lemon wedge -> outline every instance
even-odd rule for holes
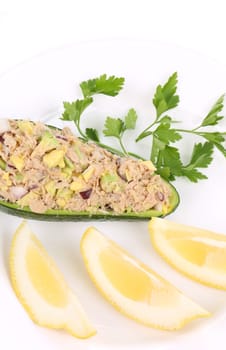
[[[94,228],[92,227],[87,229],[82,238],[81,243],[81,251],[88,272],[95,285],[107,300],[122,313],[135,320],[146,325],[165,330],[173,330],[178,329],[191,320],[200,317],[209,316],[209,313],[191,300],[185,296],[172,285],[148,267],[125,251],[115,243],[107,238]]]
[[[85,313],[75,295],[67,285],[62,275],[56,266],[54,262],[49,256],[40,242],[31,231],[27,223],[24,220],[17,230],[13,238],[10,251],[10,275],[13,288],[19,300],[27,311],[32,320],[41,326],[57,329],[63,329],[67,331],[72,335],[79,338],[87,338],[95,334],[95,330],[87,318]]]
[[[185,274],[195,280],[209,286],[226,290],[226,236],[205,230],[168,221],[164,219],[154,218],[149,222],[149,230],[153,246],[157,251],[165,260],[179,271]]]

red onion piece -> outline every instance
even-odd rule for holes
[[[14,199],[18,200],[19,199],[23,197],[27,192],[27,191],[24,187],[20,186],[12,186],[10,189],[10,193]]]
[[[56,138],[59,139],[66,141],[67,141],[69,140],[65,137],[60,135],[56,135]]]
[[[38,185],[35,184],[29,187],[29,191],[32,190],[36,189],[37,187],[38,189]],[[40,181],[44,180],[42,179],[40,180],[38,181]]]
[[[79,193],[80,195],[84,200],[89,199],[90,195],[91,197],[92,189],[88,189],[88,190],[83,191]]]
[[[123,181],[128,182],[126,176],[122,174],[121,173],[118,167],[117,169],[117,173],[118,175]]]
[[[14,170],[17,168],[11,164],[8,164],[8,168],[10,168]]]
[[[165,197],[163,193],[159,191],[156,193],[156,195],[157,199],[161,201],[164,201]]]
[[[121,173],[121,169],[120,169],[122,162],[121,158],[117,158],[116,160],[116,164],[117,168],[116,171],[118,175],[123,181],[128,182],[126,176],[126,175]]]
[[[121,158],[117,158],[116,161],[116,165],[118,168],[121,164]]]

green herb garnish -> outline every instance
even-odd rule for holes
[[[193,182],[197,182],[202,179],[207,179],[206,175],[199,170],[208,167],[212,161],[214,148],[218,149],[226,158],[226,153],[225,142],[226,132],[221,132],[211,129],[216,125],[224,118],[221,114],[224,104],[224,94],[219,98],[198,126],[193,129],[176,128],[175,125],[178,121],[169,116],[168,112],[177,107],[179,100],[177,93],[177,73],[175,72],[167,81],[164,85],[158,85],[152,101],[156,111],[156,115],[154,119],[136,138],[136,142],[151,136],[150,149],[150,159],[155,165],[159,174],[166,179],[171,181],[178,177],[183,176]],[[138,117],[136,112],[132,107],[127,114],[123,119],[108,116],[105,121],[103,133],[104,137],[114,137],[119,141],[120,150],[111,147],[106,144],[101,143],[99,134],[97,129],[91,128],[87,128],[83,131],[80,125],[81,116],[88,106],[94,102],[93,96],[96,94],[102,94],[110,96],[116,96],[122,90],[124,83],[124,78],[118,78],[114,76],[109,77],[105,74],[97,78],[82,82],[80,86],[84,98],[73,102],[64,102],[64,112],[62,116],[62,120],[73,121],[81,137],[84,141],[92,141],[111,152],[121,156],[132,156],[139,159],[145,159],[139,155],[134,153],[126,149],[123,139],[124,133],[128,130],[135,129]],[[204,143],[201,142],[194,144],[188,164],[183,164],[181,157],[180,150],[174,144],[182,138],[183,133],[189,133],[205,139]]]
[[[122,88],[124,84],[124,78],[118,78],[114,76],[107,77],[107,76],[108,75],[104,74],[97,78],[82,82],[80,85],[80,87],[82,91],[84,97],[89,97],[96,94],[102,94],[111,96],[115,96],[119,93]]]
[[[127,151],[125,146],[123,142],[123,136],[126,130],[132,130],[136,128],[137,115],[136,111],[132,108],[128,112],[124,119],[124,120],[117,118],[107,117],[105,121],[105,129],[103,130],[103,134],[108,137],[114,137],[119,140],[118,141],[123,153],[128,156],[128,155],[141,159],[145,159],[140,156],[136,154]]]

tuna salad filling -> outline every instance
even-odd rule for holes
[[[118,214],[130,212],[143,212],[154,209],[165,213],[170,203],[171,189],[159,175],[155,174],[155,168],[150,161],[141,161],[126,157],[119,157],[92,143],[85,143],[73,135],[69,128],[57,129],[49,127],[39,122],[35,123],[27,120],[4,120],[4,126],[0,131],[0,199],[6,201],[17,204],[21,209],[27,208],[36,213],[45,213],[48,209],[66,210],[79,212],[84,211],[92,213],[113,213]]]

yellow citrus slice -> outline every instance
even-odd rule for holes
[[[95,285],[107,300],[122,313],[135,320],[146,325],[166,330],[174,330],[180,328],[189,321],[195,318],[209,316],[209,313],[191,300],[185,296],[172,285],[148,267],[139,261],[115,243],[107,238],[94,228],[90,227],[84,234],[81,241],[81,251],[88,272]]]
[[[13,238],[10,251],[10,275],[13,288],[19,300],[27,311],[32,320],[41,326],[57,329],[64,329],[74,336],[81,338],[86,338],[96,334],[95,330],[87,318],[76,296],[67,285],[62,275],[56,266],[54,262],[48,255],[46,251],[40,242],[31,231],[27,223],[24,220],[17,230]]]
[[[185,274],[195,280],[204,284],[221,289],[226,289],[226,236],[205,230],[168,221],[164,219],[154,218],[149,223],[149,231],[153,245],[157,251],[165,260],[179,271]]]

